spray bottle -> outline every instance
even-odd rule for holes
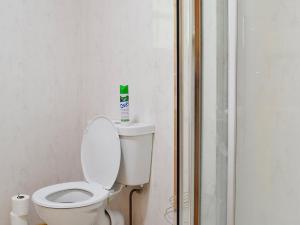
[[[126,123],[129,122],[129,96],[128,85],[120,85],[120,103],[121,121],[122,123]]]

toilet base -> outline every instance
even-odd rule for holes
[[[48,225],[62,225],[66,224],[79,225],[95,225],[95,223],[99,223],[96,225],[110,225],[109,217],[105,216],[105,209],[102,203],[101,203],[79,208],[65,209],[58,209],[48,208],[41,206],[35,205],[37,213],[42,220]]]
[[[97,217],[96,221],[94,225],[111,225],[111,220],[109,215],[105,212],[105,208],[104,207],[101,207],[100,211],[99,209],[99,213]]]
[[[123,215],[118,211],[111,210],[109,209],[104,210],[106,211],[106,215],[109,220],[109,224],[112,225],[125,225],[125,221]],[[101,223],[98,225],[102,225]]]

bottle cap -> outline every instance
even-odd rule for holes
[[[128,85],[120,85],[120,94],[128,94]]]

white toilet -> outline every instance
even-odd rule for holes
[[[35,192],[32,197],[37,212],[41,219],[49,225],[109,225],[109,220],[105,213],[105,203],[107,198],[120,190],[113,190],[116,184],[133,186],[147,184],[150,179],[150,175],[152,152],[152,146],[154,130],[154,126],[140,123],[136,123],[125,125],[117,122],[113,122],[104,117],[100,116],[89,123],[82,140],[81,153],[81,162],[83,171],[86,181],[63,183],[45,187]],[[65,163],[70,163],[67,158]]]

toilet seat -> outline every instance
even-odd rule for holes
[[[99,203],[103,201],[108,197],[117,177],[120,165],[121,155],[121,147],[118,133],[113,123],[107,118],[102,116],[98,116],[92,121],[88,125],[83,136],[81,150],[81,161],[83,172],[86,182],[74,182],[57,184],[43,188],[35,192],[32,197],[33,202],[38,205],[49,208],[64,209],[77,208],[91,205]]]
[[[49,208],[65,209],[70,208],[77,208],[92,205],[96,203],[100,202],[106,199],[109,195],[109,191],[105,190],[101,185],[95,183],[79,182],[70,182],[68,183],[63,183],[45,187],[35,192],[32,197],[33,202],[38,205]],[[69,194],[69,199],[74,199],[73,202],[65,202],[53,201],[49,200],[49,196],[57,194],[59,197],[61,191],[65,194]],[[76,196],[72,192],[77,191],[78,193],[83,192],[90,195],[87,199],[81,200],[76,200]]]
[[[81,152],[81,163],[84,177],[87,182],[96,183],[101,184],[104,188],[108,190],[112,188],[117,178],[120,166],[121,158],[121,147],[120,142],[119,135],[115,126],[112,121],[103,116],[99,116],[92,120],[89,124],[85,131],[82,139]]]

